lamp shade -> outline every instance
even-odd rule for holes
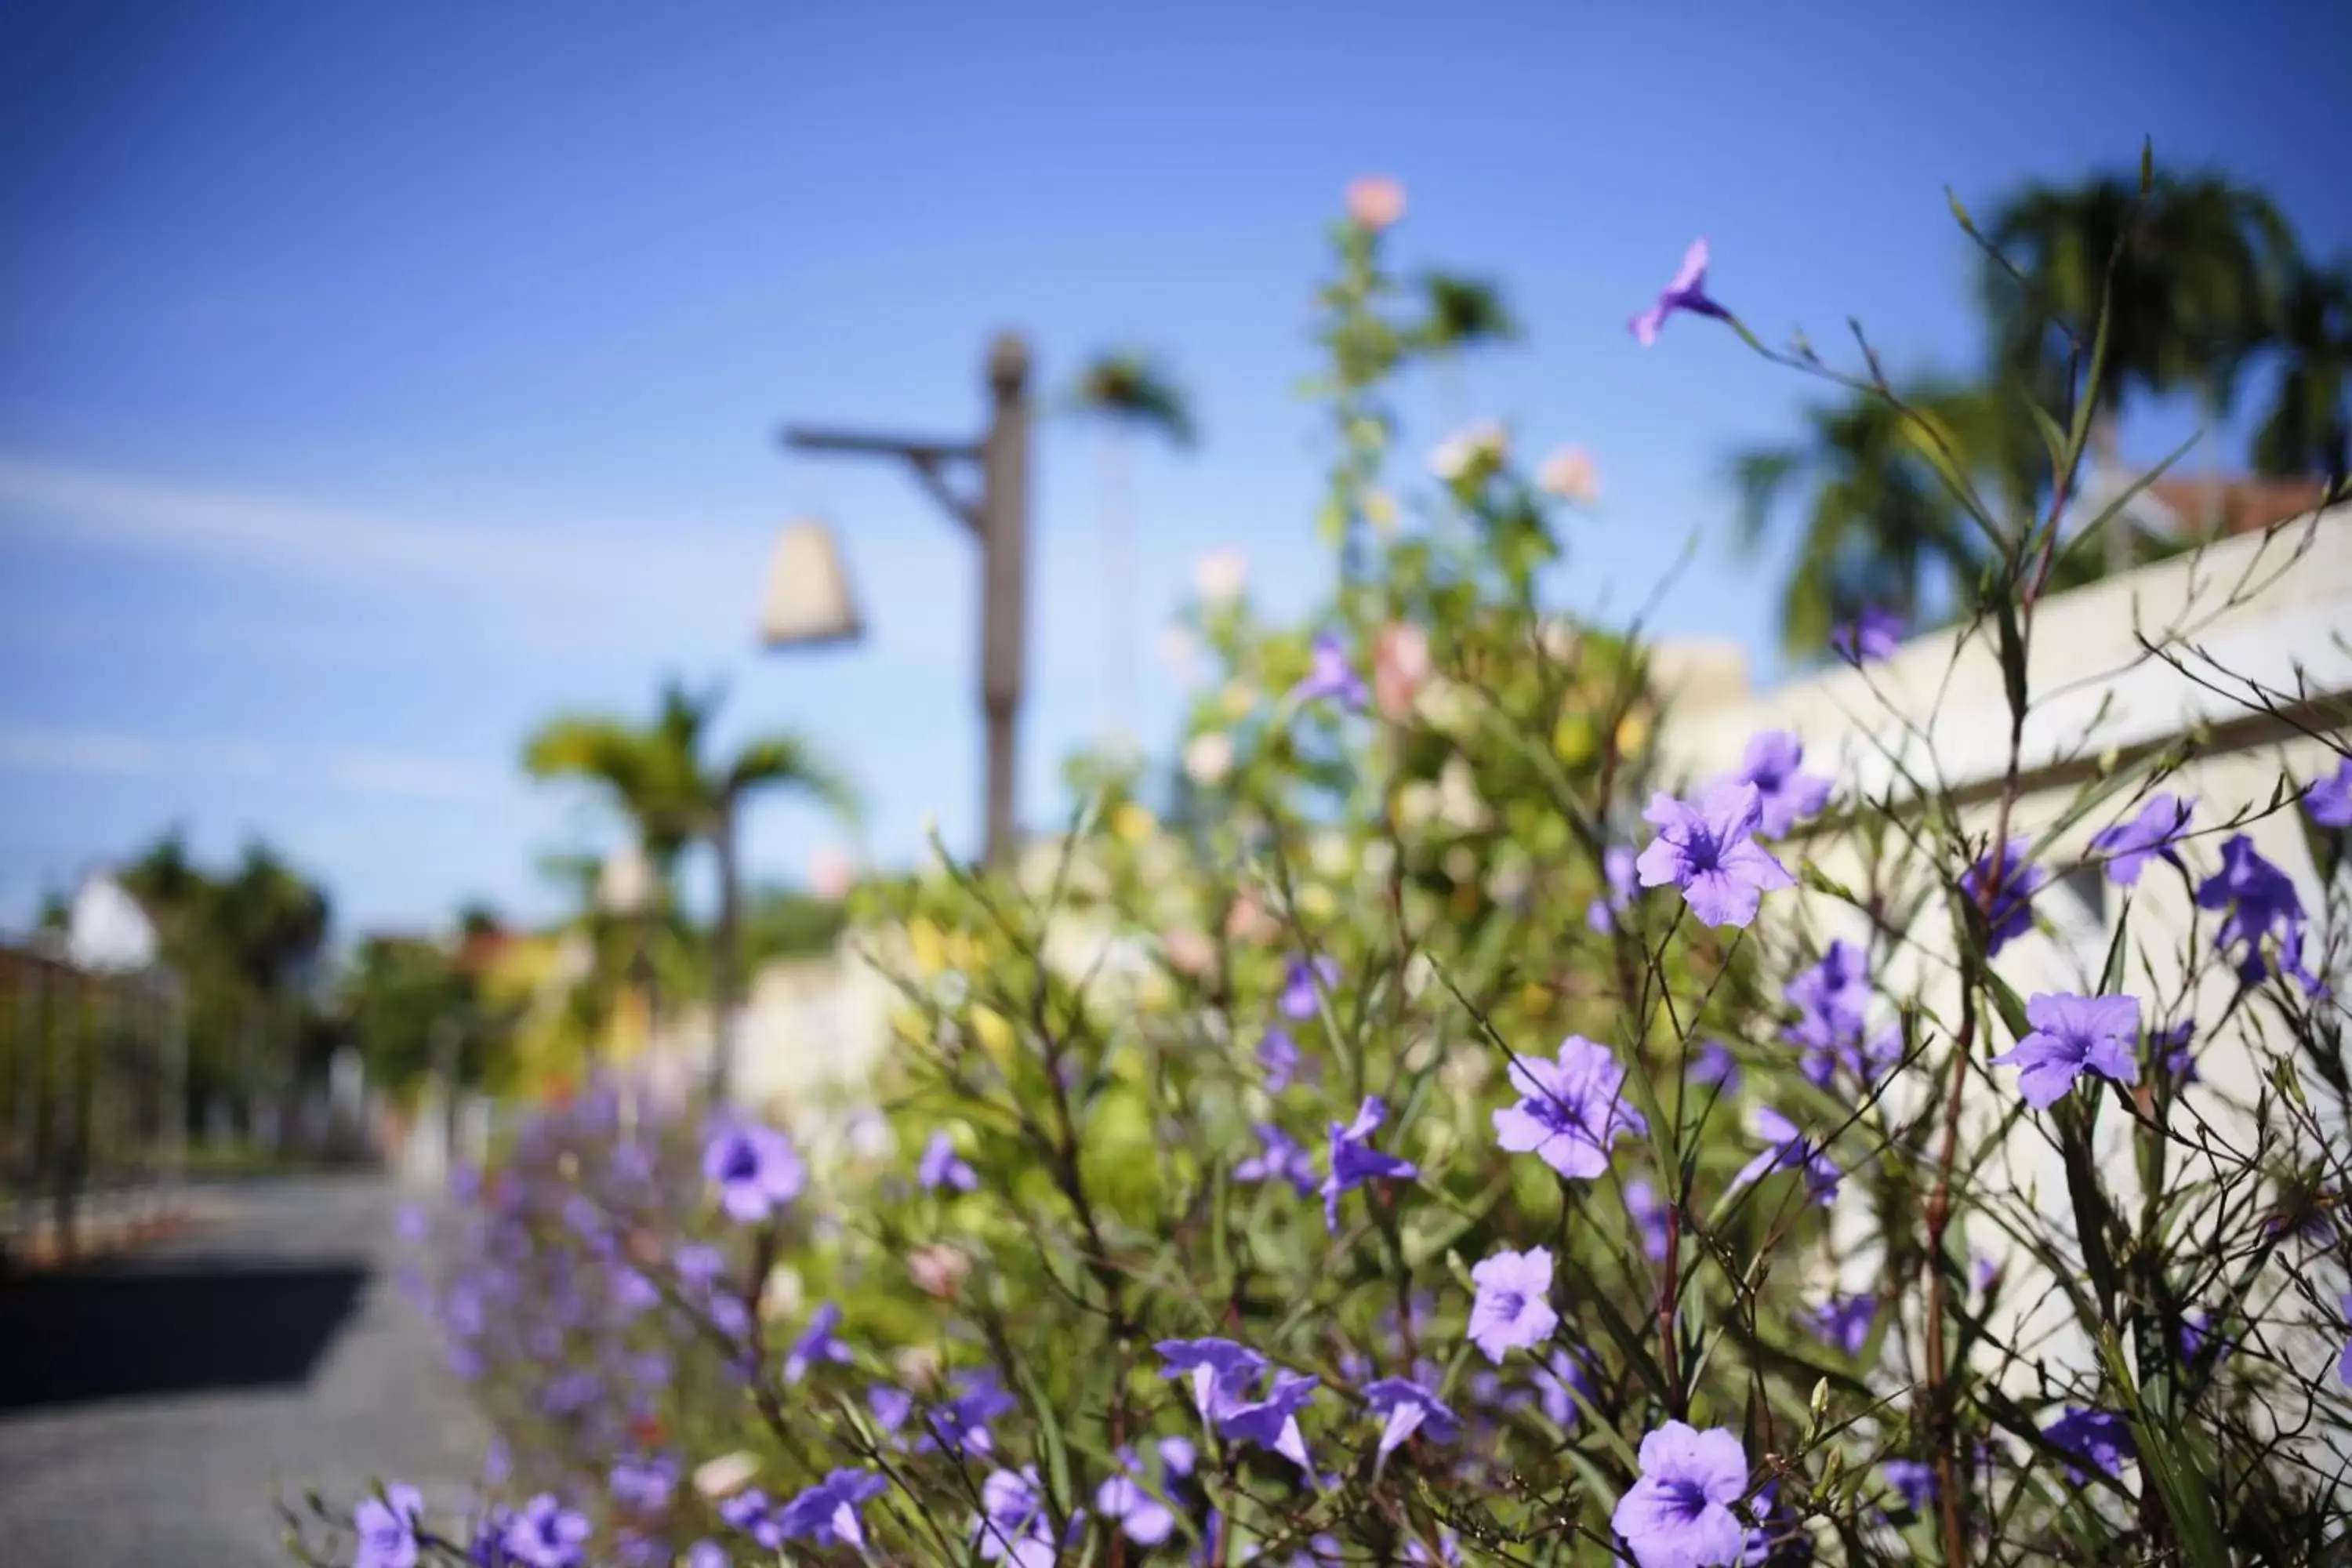
[[[855,641],[862,633],[862,626],[833,532],[821,521],[803,518],[786,524],[780,532],[772,559],[761,614],[761,633],[763,646],[772,648]]]

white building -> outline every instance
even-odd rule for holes
[[[2146,789],[2196,798],[2185,858],[2199,876],[2215,869],[2222,838],[2240,831],[2294,879],[2315,931],[2328,900],[2352,907],[2352,886],[2321,887],[2295,790],[2336,770],[2348,740],[2341,726],[2352,698],[2352,505],[2246,534],[2042,602],[2033,611],[2027,683],[2032,704],[2019,745],[2011,835],[2052,838],[2036,858],[2062,873],[2032,901],[2040,929],[2003,948],[1993,966],[2018,991],[2094,992],[2127,900],[2095,866],[2078,868],[2093,833],[2135,812]],[[1916,780],[1948,790],[1965,832],[1990,841],[2011,763],[2010,709],[1991,627],[1948,629],[1911,639],[1889,660],[1860,669],[1842,666],[1759,691],[1748,689],[1738,650],[1696,646],[1660,650],[1675,700],[1662,737],[1671,773],[1696,781],[1732,771],[1752,734],[1785,729],[1804,741],[1808,771],[1833,773],[1841,793],[1916,803]],[[2284,1043],[2280,1025],[2263,1007],[2242,1007],[2216,1032],[2236,985],[2226,966],[2209,963],[2217,916],[2199,914],[2182,878],[2155,867],[2128,893],[2129,989],[2152,1024],[2198,1018],[2200,1084],[2184,1101],[2185,1114],[2240,1149],[2256,1142],[2251,1108],[2267,1089],[2257,1064]],[[1899,933],[1879,932],[1885,991],[1922,994],[1948,1031],[1955,1019],[1949,915],[1937,900]],[[2053,1363],[2083,1364],[2092,1349],[2071,1330],[2063,1299],[1992,1234],[1968,1237],[1971,1248],[2011,1262],[2001,1339],[2038,1345]],[[2055,1145],[2028,1119],[2006,1138],[1985,1177],[2045,1215],[2071,1214]],[[1836,825],[1833,818],[1784,847],[1792,870],[1801,859],[1845,888],[1860,889],[1867,874],[1862,846]],[[2060,826],[2084,785],[2147,755],[2186,745],[2180,766]],[[1780,893],[1817,940],[1868,938],[1872,920],[1825,892]],[[2101,1174],[2122,1205],[2138,1196],[2123,1117],[2102,1121]],[[2015,1096],[1987,1094],[1977,1082],[1964,1121],[1971,1135],[1992,1132]],[[2341,1341],[2272,1350],[2331,1366]],[[2340,946],[2332,958],[2338,997],[2352,995],[2352,964]],[[2314,1087],[2314,1104],[2336,1139],[2351,1136]],[[1978,1058],[2011,1043],[1995,1021],[1996,1039],[1978,1038]],[[2331,1308],[2342,1281],[2306,1281]],[[1771,973],[1789,973],[1794,953],[1772,954]],[[2267,1289],[2295,1289],[2298,1282],[2275,1269]],[[1866,1235],[1864,1216],[1852,1215],[1849,1237]],[[1866,1287],[1864,1257],[1847,1288]]]

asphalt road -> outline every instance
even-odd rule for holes
[[[432,1327],[395,1288],[397,1189],[380,1178],[332,1176],[220,1188],[206,1195],[220,1219],[142,1254],[75,1274],[0,1286],[0,1559],[15,1568],[107,1568],[187,1563],[223,1568],[289,1563],[274,1499],[299,1500],[307,1487],[346,1507],[378,1476],[411,1480],[455,1500],[478,1473],[485,1438],[443,1368]]]

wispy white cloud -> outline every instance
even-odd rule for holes
[[[132,778],[171,776],[234,781],[285,783],[402,800],[467,805],[499,798],[515,787],[510,771],[479,759],[362,748],[298,747],[233,739],[164,740],[120,731],[0,724],[0,773]]]
[[[707,542],[656,536],[651,531],[516,526],[392,517],[178,482],[163,482],[0,456],[0,532],[220,561],[247,569],[383,587],[484,591],[509,599],[691,609],[705,606],[712,577],[744,572],[743,552],[757,552],[756,540],[714,551]]]
[[[405,609],[458,642],[557,658],[595,648],[636,657],[706,657],[716,647],[749,649],[770,539],[765,528],[680,530],[674,523],[406,517],[204,485],[95,470],[0,453],[0,540],[44,541],[86,550],[197,563],[253,576],[356,591]],[[944,530],[908,540],[858,539],[852,548],[851,576],[878,620],[877,651],[894,663],[951,668],[965,657],[960,629],[938,613],[940,595],[961,592],[963,547]],[[249,628],[243,639],[270,652],[322,630],[313,624]],[[50,634],[77,635],[69,624]]]

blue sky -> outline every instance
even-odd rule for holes
[[[1943,207],[1946,184],[1981,205],[2016,179],[2129,163],[2145,133],[2166,159],[2214,164],[2271,189],[2320,254],[2352,250],[2352,109],[2301,64],[2352,52],[2352,13],[2338,5],[1706,6],[1480,6],[328,5],[12,6],[0,28],[0,920],[173,821],[216,856],[259,831],[329,881],[347,927],[432,924],[468,894],[543,912],[538,852],[612,842],[609,823],[515,773],[518,737],[555,707],[644,710],[662,671],[730,681],[729,732],[790,724],[828,744],[866,784],[877,857],[911,856],[927,816],[969,845],[978,820],[974,557],[899,474],[790,461],[772,438],[788,417],[960,433],[978,420],[981,347],[999,325],[1030,332],[1050,382],[1111,341],[1159,346],[1192,388],[1206,438],[1194,456],[1140,456],[1142,737],[1171,733],[1181,690],[1153,647],[1202,552],[1239,545],[1272,606],[1309,607],[1330,575],[1309,523],[1323,457],[1296,384],[1324,227],[1349,176],[1391,173],[1412,193],[1399,257],[1500,275],[1533,335],[1464,377],[1463,410],[1507,418],[1530,447],[1581,442],[1602,465],[1604,506],[1572,530],[1566,600],[1641,595],[1694,530],[1714,542],[1664,605],[1664,632],[1737,637],[1769,670],[1770,573],[1726,552],[1725,453],[1784,431],[1809,389],[1687,321],[1645,355],[1623,329],[1697,233],[1714,241],[1717,290],[1769,338],[1801,323],[1826,345],[1857,315],[1899,369],[1969,361],[1969,258]],[[1093,449],[1083,430],[1055,426],[1041,440],[1025,802],[1034,818],[1052,806],[1058,758],[1096,733],[1103,696]],[[761,575],[775,525],[812,509],[839,527],[871,631],[855,650],[761,658],[751,643]],[[804,811],[758,812],[746,843],[753,875],[793,879],[835,832]],[[1442,431],[1440,396],[1410,400],[1415,450]]]

